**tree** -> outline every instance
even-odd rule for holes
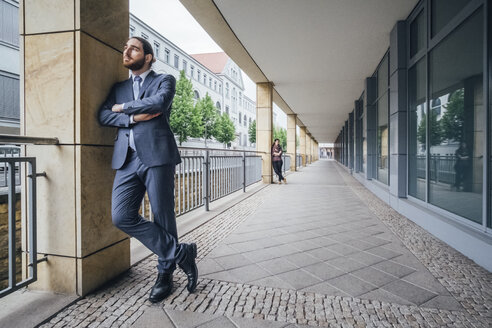
[[[176,84],[176,93],[173,102],[170,118],[170,126],[174,133],[178,135],[179,145],[188,140],[188,137],[193,136],[199,128],[199,118],[194,110],[193,99],[193,86],[190,80],[186,78],[184,71],[180,71],[180,77]]]
[[[449,99],[448,104],[443,106],[446,110],[442,117],[441,121],[442,129],[442,134],[445,139],[459,141],[463,141],[463,131],[464,121],[464,89],[459,89],[454,92],[450,95]]]
[[[216,137],[217,133],[217,123],[219,116],[212,100],[208,93],[203,98],[199,100],[196,105],[196,112],[200,115],[201,119],[201,125],[203,129],[200,136],[204,138],[206,143],[207,139],[212,139],[212,137]]]
[[[279,139],[279,143],[281,146],[284,152],[284,154],[287,150],[287,130],[283,128],[274,126],[274,131],[273,136],[274,140],[277,139]]]
[[[234,124],[227,113],[223,113],[223,114],[219,116],[218,122],[216,126],[215,135],[216,140],[226,145],[234,140],[235,136],[235,128]]]
[[[442,141],[442,131],[440,121],[437,120],[437,113],[431,109],[430,114],[429,137],[429,145],[432,146],[439,145]],[[424,113],[420,122],[417,129],[417,138],[419,143],[425,147],[426,143],[426,137],[427,113]]]
[[[248,130],[248,134],[250,143],[256,143],[256,120],[254,120],[251,124]]]

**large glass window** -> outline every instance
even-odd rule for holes
[[[424,9],[417,16],[410,24],[410,57],[413,57],[418,51],[422,50],[425,46],[426,34]]]
[[[429,173],[429,202],[478,223],[482,224],[483,145],[485,132],[483,97],[483,14],[481,8],[429,53],[429,61],[430,103],[440,103],[440,113],[429,111],[428,133],[430,150]]]
[[[377,179],[384,184],[389,184],[389,129],[388,118],[389,112],[388,89],[389,80],[388,75],[389,68],[388,67],[388,55],[386,55],[381,63],[377,73],[378,85],[377,116],[378,127],[377,132]]]
[[[432,28],[431,30],[432,36],[436,35],[449,21],[459,13],[471,0],[432,0],[431,14]]]
[[[426,67],[424,58],[411,68],[408,73],[408,96],[409,104],[408,108],[409,112],[409,127],[408,136],[409,140],[408,147],[408,160],[409,165],[408,170],[409,174],[408,183],[408,189],[409,195],[425,201],[426,187],[426,118],[427,114],[426,103]]]

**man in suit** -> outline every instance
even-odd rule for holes
[[[175,165],[182,161],[169,123],[169,119],[172,102],[175,92],[175,78],[171,75],[157,74],[150,68],[155,61],[152,47],[146,39],[132,36],[126,43],[123,53],[123,65],[131,71],[130,79],[114,84],[108,97],[99,110],[99,121],[103,126],[118,127],[111,167],[116,170],[112,193],[112,221],[115,226],[141,242],[158,256],[158,275],[149,297],[150,302],[159,302],[171,294],[173,283],[173,274],[177,263],[186,274],[188,278],[187,290],[192,293],[196,287],[198,276],[196,264],[197,249],[196,244],[178,243],[178,239],[174,209],[174,181]],[[146,220],[137,214],[146,190],[147,191],[154,216],[154,223]]]

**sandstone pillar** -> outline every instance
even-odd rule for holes
[[[22,70],[21,91],[21,135],[40,137],[58,137],[61,145],[37,146],[26,146],[25,155],[36,157],[37,171],[47,173],[47,178],[38,178],[37,194],[38,242],[39,257],[47,255],[48,261],[38,264],[38,280],[30,288],[70,294],[84,295],[128,269],[130,265],[129,238],[113,226],[111,220],[111,190],[114,173],[110,167],[115,130],[100,127],[97,121],[97,110],[109,92],[113,83],[128,78],[128,71],[122,66],[121,51],[129,32],[129,0],[21,0],[20,21]]]
[[[257,151],[262,153],[262,177],[263,183],[272,183],[272,169],[271,148],[273,136],[273,86],[271,82],[267,82],[265,83],[257,83],[257,137],[256,139]]]

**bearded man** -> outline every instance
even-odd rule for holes
[[[188,278],[187,290],[192,293],[197,286],[198,272],[196,265],[197,248],[195,243],[187,244],[178,242],[174,205],[174,180],[175,166],[182,161],[169,123],[169,119],[176,81],[172,75],[158,74],[150,69],[155,59],[151,44],[145,39],[138,37],[131,37],[124,46],[123,57],[123,65],[131,71],[130,79],[114,84],[108,97],[99,110],[99,121],[101,125],[118,128],[112,160],[112,168],[116,170],[112,192],[112,220],[114,225],[129,235],[137,239],[158,256],[157,279],[148,299],[152,302],[159,302],[171,294],[173,285],[173,273],[177,264],[186,274]],[[154,216],[154,222],[147,221],[138,214],[139,208],[146,191],[147,191]]]

